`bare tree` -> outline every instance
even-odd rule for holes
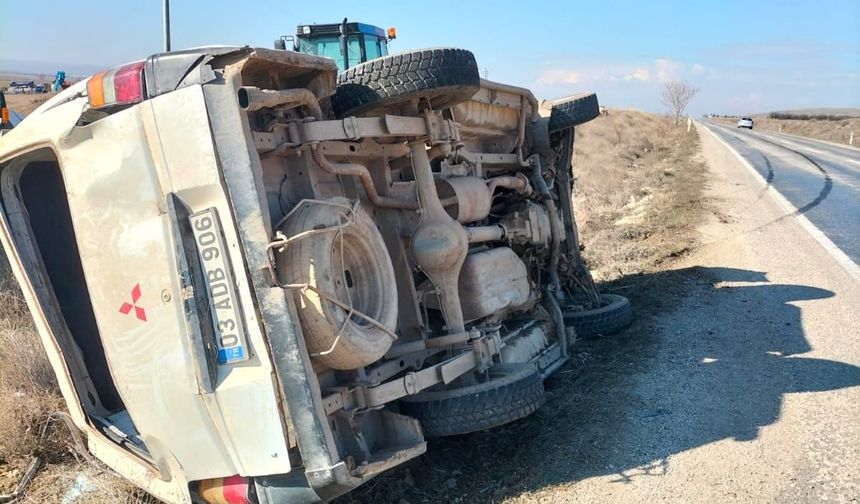
[[[691,100],[700,90],[687,83],[673,80],[665,83],[662,95],[662,103],[666,106],[673,118],[676,125]]]

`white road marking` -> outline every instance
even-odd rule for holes
[[[807,137],[800,137],[798,136],[782,132],[777,134],[779,135],[793,137],[803,140],[811,140],[820,143],[825,144],[845,150],[856,152],[860,152],[860,148],[856,146],[850,145],[818,139],[811,139]]]
[[[860,266],[849,257],[838,247],[804,215],[780,193],[773,189],[770,194],[781,207],[795,218],[798,222],[834,259],[855,281],[860,282]],[[717,134],[704,124],[699,123],[719,142],[726,148],[731,151],[738,160],[758,179],[765,185],[768,185],[763,176],[744,158],[733,148]]]
[[[780,142],[795,149],[799,149],[804,150],[818,154],[822,155],[826,152],[820,150],[793,142],[785,140],[779,139]],[[762,135],[766,137],[773,138],[766,135]]]

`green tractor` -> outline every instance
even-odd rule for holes
[[[293,51],[327,57],[333,59],[341,72],[357,64],[388,55],[388,43],[396,37],[396,30],[392,27],[386,31],[376,26],[355,22],[348,22],[345,17],[343,22],[330,24],[312,24],[298,25],[295,37],[291,36],[283,36],[275,41],[275,49],[286,50],[290,43]]]

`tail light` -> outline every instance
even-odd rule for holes
[[[199,495],[203,501],[208,504],[253,504],[257,501],[252,499],[252,486],[249,479],[241,476],[233,476],[229,477],[212,479],[199,482]]]
[[[3,93],[0,93],[0,125],[9,123],[9,113]]]
[[[144,62],[140,61],[111,70],[105,71],[92,76],[87,83],[88,100],[91,107],[95,109],[121,105],[131,105],[142,101],[146,98],[145,93],[145,86],[143,74]]]

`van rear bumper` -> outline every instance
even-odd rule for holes
[[[314,471],[308,472],[294,471],[288,474],[253,478],[259,504],[276,504],[289,503],[303,504],[329,501],[354,489],[382,472],[397,466],[426,452],[426,443],[421,442],[417,445],[399,450],[391,451],[384,458],[348,471],[345,464],[341,464],[331,472],[332,479],[322,486],[316,486],[308,479],[309,475],[313,476]],[[314,481],[319,485],[320,481]]]

